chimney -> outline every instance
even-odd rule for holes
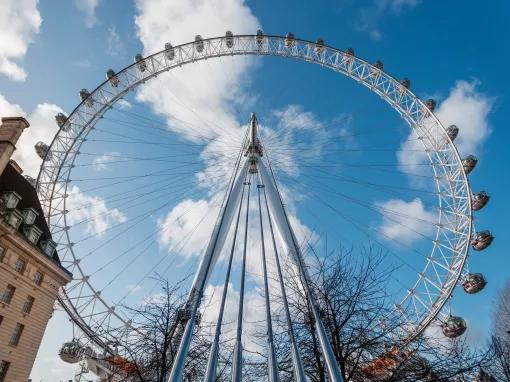
[[[29,127],[29,124],[25,118],[21,117],[7,117],[1,119],[0,132],[0,174],[3,172],[13,153],[16,147],[15,146],[24,129]]]

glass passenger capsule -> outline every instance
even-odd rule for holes
[[[85,105],[89,107],[92,107],[93,105],[93,100],[90,93],[87,89],[83,88],[79,93],[81,101],[84,102]]]
[[[400,80],[400,91],[402,94],[405,90],[410,88],[411,86],[411,80],[408,78],[406,77]]]
[[[47,144],[41,141],[38,141],[34,146],[36,152],[39,157],[44,160],[45,159],[50,160],[52,156],[51,150]]]
[[[468,273],[462,280],[462,286],[465,292],[469,294],[473,294],[477,293],[482,290],[486,286],[487,282],[484,276],[480,273]]]
[[[69,341],[71,342],[64,343],[61,348],[59,352],[60,357],[64,362],[73,364],[79,362],[83,353],[83,349],[81,345],[76,341]]]
[[[456,316],[450,316],[442,325],[442,331],[445,336],[449,338],[455,338],[460,336],[466,331],[467,327],[465,320],[463,318]]]
[[[259,47],[263,44],[265,37],[265,36],[262,30],[258,29],[256,35],[256,42]]]
[[[459,132],[459,128],[455,125],[450,125],[446,130],[447,134],[451,141],[454,141],[457,136]]]
[[[232,32],[231,31],[227,31],[226,34],[225,39],[226,37],[226,44],[228,48],[232,48],[234,44],[234,37]]]
[[[64,126],[67,121],[67,117],[62,113],[58,113],[55,117],[55,119],[57,123],[57,124],[61,129]]]
[[[286,48],[291,48],[294,44],[294,34],[290,32],[286,34],[285,41],[285,45],[288,47]]]
[[[372,65],[376,68],[380,70],[384,69],[383,68],[383,64],[382,61],[378,60]]]
[[[204,48],[204,44],[203,39],[201,36],[202,35],[196,35],[195,38],[195,48],[198,53],[199,53],[203,52]]]
[[[141,72],[145,72],[147,68],[147,64],[141,54],[137,54],[134,58],[134,62],[137,64],[138,68]]]
[[[175,52],[173,47],[171,43],[166,43],[165,46],[165,55],[168,60],[171,61],[175,58]]]
[[[429,111],[430,110],[431,112],[435,112],[434,111],[436,107],[436,101],[433,99],[428,99],[425,104]]]
[[[323,38],[319,38],[316,40],[315,47],[315,51],[317,54],[321,54],[324,50],[324,42]]]
[[[476,167],[478,160],[475,156],[471,155],[470,155],[465,158],[462,161],[463,168],[466,174],[468,174],[473,171],[474,168]]]
[[[112,87],[117,87],[119,84],[119,80],[114,70],[113,69],[109,69],[106,74],[107,79]]]
[[[490,196],[484,191],[480,191],[480,192],[473,194],[471,200],[472,206],[473,211],[477,211],[481,209],[487,204],[490,199]]]
[[[493,241],[494,237],[489,230],[485,230],[473,233],[471,239],[470,243],[473,249],[479,251],[486,249]]]

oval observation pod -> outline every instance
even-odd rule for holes
[[[467,327],[465,320],[463,318],[455,316],[451,316],[441,325],[443,334],[449,338],[455,338],[460,336],[466,331]]]
[[[473,294],[477,293],[482,290],[483,290],[487,283],[485,277],[480,273],[468,273],[462,280],[462,286],[465,292],[469,294]]]
[[[134,58],[134,62],[137,64],[138,68],[141,72],[145,72],[147,68],[147,65],[141,54],[136,54]]]
[[[36,152],[39,157],[44,160],[45,158],[49,160],[52,156],[49,146],[45,143],[41,141],[38,141],[34,146]]]
[[[119,80],[114,70],[113,69],[109,69],[106,74],[106,76],[109,82],[112,87],[117,87],[119,84]]]
[[[400,82],[402,88],[409,89],[411,84],[411,82],[409,78],[403,78]]]
[[[291,48],[294,44],[294,34],[290,32],[286,34],[285,41],[285,45],[289,48]]]
[[[459,132],[459,128],[455,125],[450,125],[446,130],[447,134],[451,141],[454,141],[456,137],[457,137]]]
[[[55,119],[57,123],[57,124],[61,129],[64,126],[67,120],[67,117],[62,113],[58,113],[55,117]]]
[[[89,107],[92,107],[93,105],[93,100],[90,93],[87,89],[83,88],[79,93],[81,101],[84,102],[85,105]]]
[[[173,60],[175,56],[175,52],[173,47],[171,43],[166,43],[165,46],[165,55],[168,60],[171,61]]]
[[[265,36],[262,30],[258,29],[256,35],[256,42],[260,47],[263,43],[265,38]]]
[[[318,38],[316,41],[315,46],[315,50],[317,54],[321,54],[324,50],[324,42],[323,38]]]
[[[199,53],[203,52],[204,48],[204,43],[202,38],[201,35],[196,35],[195,38],[195,48],[198,53]]]
[[[63,344],[59,352],[59,356],[64,362],[73,364],[79,362],[81,358],[83,350],[82,346],[76,341],[72,341]]]
[[[433,99],[428,99],[425,104],[429,111],[430,110],[431,112],[435,112],[434,111],[436,107],[436,101]]]
[[[347,48],[345,52],[347,54],[351,56],[354,56],[354,49],[352,48]]]
[[[378,60],[372,65],[377,69],[381,70],[383,69],[383,65],[382,61]]]
[[[234,43],[234,39],[233,34],[231,31],[227,31],[225,36],[226,42],[226,44],[228,48],[232,48]]]
[[[493,241],[494,237],[489,230],[484,230],[482,231],[473,233],[471,239],[470,243],[473,249],[479,251],[486,249]]]
[[[473,171],[474,168],[476,167],[478,160],[475,156],[471,155],[470,155],[465,158],[462,161],[463,168],[466,174],[466,175]]]
[[[480,192],[473,194],[471,200],[472,206],[473,211],[477,211],[481,209],[487,204],[490,199],[490,196],[484,191],[480,191]]]

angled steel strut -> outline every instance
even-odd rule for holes
[[[239,162],[224,204],[201,263],[198,269],[188,298],[187,307],[190,312],[177,353],[168,382],[181,382],[185,363],[192,337],[197,312],[208,280],[231,227],[235,214],[237,216],[234,235],[215,334],[210,353],[204,382],[216,381],[216,370],[223,313],[237,235],[245,188],[247,192],[243,255],[236,340],[232,368],[232,382],[242,382],[243,354],[242,338],[243,324],[244,296],[249,214],[250,178],[258,177],[258,206],[264,279],[268,356],[268,382],[279,382],[278,364],[274,347],[263,226],[262,215],[261,192],[263,194],[280,283],[291,344],[292,359],[294,370],[294,379],[298,382],[306,382],[306,377],[294,334],[275,238],[275,228],[285,252],[287,252],[294,266],[298,270],[299,279],[311,308],[320,345],[331,382],[343,382],[333,351],[319,313],[302,253],[286,212],[272,170],[268,171],[263,160],[263,148],[258,137],[257,117],[252,113],[250,123],[249,140],[243,149],[246,159],[241,167]]]

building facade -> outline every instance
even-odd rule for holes
[[[10,159],[18,139],[24,129],[30,126],[24,118],[3,118],[0,128],[0,382],[26,382],[29,376],[48,322],[52,315],[60,287],[71,281],[72,275],[62,267],[53,241],[34,187],[33,179],[22,176],[22,170],[17,163]]]

